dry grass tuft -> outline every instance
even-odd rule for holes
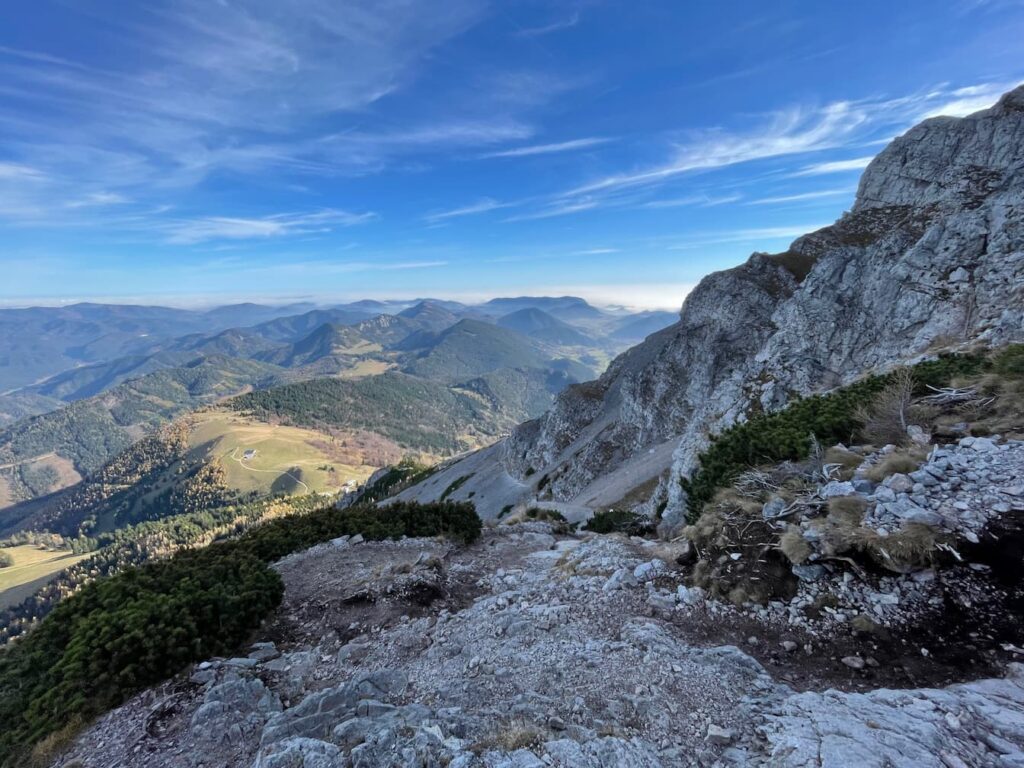
[[[864,462],[864,457],[852,451],[837,446],[833,446],[825,451],[824,456],[824,463],[839,466],[839,480],[847,480],[851,479],[855,470]]]
[[[663,561],[671,569],[675,568],[679,562],[679,558],[692,551],[688,541],[677,541],[675,542],[668,541],[661,542],[649,551],[653,556]]]
[[[849,524],[859,525],[862,521],[867,508],[867,503],[863,497],[857,496],[845,496],[828,499],[828,517],[834,521]]]
[[[508,723],[502,728],[494,733],[478,739],[469,749],[478,755],[491,751],[515,752],[520,749],[527,749],[540,743],[543,736],[539,730],[523,719],[517,719]]]
[[[779,540],[779,548],[791,563],[799,565],[805,562],[812,552],[810,545],[803,537],[801,529],[795,525],[790,525],[782,535]]]
[[[940,544],[944,543],[945,537],[937,530],[919,523],[908,523],[897,532],[883,537],[870,528],[862,527],[855,529],[850,542],[860,551],[868,555],[880,565],[890,570],[902,573],[914,569],[932,565]]]
[[[29,765],[33,768],[44,768],[55,763],[59,755],[68,749],[84,724],[77,716],[60,730],[50,734],[35,744],[31,751]],[[79,759],[67,764],[72,768],[83,765]]]
[[[880,483],[886,478],[897,473],[907,474],[918,469],[927,456],[927,449],[919,447],[894,451],[881,461],[869,468],[865,474],[867,478],[876,483]]]

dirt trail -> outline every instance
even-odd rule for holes
[[[55,458],[61,458],[54,452],[50,452],[15,462],[0,464],[0,470],[15,468],[26,464],[33,463],[46,459]]]

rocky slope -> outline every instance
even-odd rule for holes
[[[663,532],[680,526],[687,504],[678,478],[688,476],[710,435],[761,409],[779,409],[795,396],[825,389],[944,350],[975,344],[995,345],[1024,339],[1024,86],[1005,95],[995,107],[965,118],[930,118],[891,143],[864,171],[854,208],[832,226],[797,239],[782,255],[754,254],[744,265],[705,278],[684,303],[679,321],[618,358],[598,381],[569,388],[543,418],[520,426],[497,448],[467,464],[456,464],[405,494],[407,498],[435,499],[456,479],[468,476],[451,498],[472,498],[484,516],[498,516],[508,505],[548,499],[579,515],[596,506],[627,505],[663,511]]]
[[[1024,667],[1014,664],[982,680],[945,685],[961,672],[897,643],[878,644],[870,663],[854,663],[858,642],[837,629],[833,618],[790,625],[704,599],[698,590],[682,586],[675,551],[654,542],[616,536],[566,535],[541,522],[486,530],[483,540],[464,550],[431,538],[372,543],[344,538],[286,558],[276,565],[287,585],[284,605],[246,657],[205,661],[177,680],[140,695],[89,727],[55,764],[64,768],[312,768],[445,766],[463,768],[654,768],[684,766],[943,768],[1020,765],[1024,748]],[[897,691],[908,678],[926,687]]]

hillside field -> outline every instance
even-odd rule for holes
[[[261,423],[230,413],[212,411],[195,416],[189,435],[189,445],[207,459],[218,459],[224,469],[228,486],[242,493],[256,492],[262,495],[274,492],[305,493],[338,493],[347,482],[363,483],[378,467],[365,463],[365,458],[359,450],[351,448],[328,435],[308,429]]]
[[[1,550],[13,557],[14,564],[6,568],[0,568],[0,610],[17,604],[32,594],[57,573],[85,558],[87,554],[76,555],[68,550],[43,550],[32,544],[5,548]]]

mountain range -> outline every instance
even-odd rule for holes
[[[591,378],[624,343],[613,334],[648,315],[605,312],[574,298],[521,297],[474,306],[429,299],[408,303],[362,301],[333,307],[236,305],[201,312],[155,307],[89,305],[0,311],[0,326],[11,330],[0,342],[3,381],[24,382],[48,369],[63,369],[0,395],[0,508],[53,492],[94,472],[152,430],[192,410],[244,392],[326,376],[360,379],[394,371],[474,393],[499,414],[503,429],[542,412],[565,385]],[[45,330],[47,343],[61,352],[23,367],[19,340]],[[550,314],[547,310],[580,319],[575,326]],[[252,323],[224,328],[225,323]]]

